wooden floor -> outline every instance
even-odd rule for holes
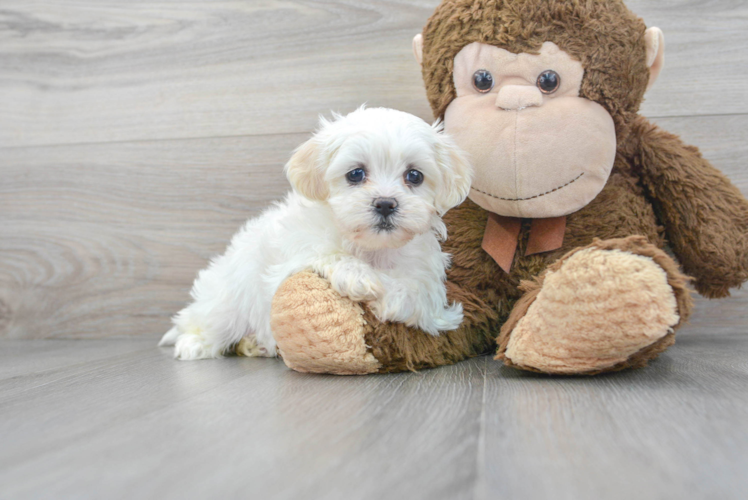
[[[231,359],[190,363],[176,362],[154,342],[168,328],[170,316],[185,304],[192,279],[244,221],[289,189],[281,170],[292,149],[308,137],[320,113],[351,110],[363,103],[392,107],[432,119],[410,43],[439,0],[227,0],[223,1],[3,0],[0,6],[0,498],[95,498],[574,499],[746,499],[748,488],[748,289],[719,302],[699,299],[690,324],[679,332],[677,345],[646,370],[594,378],[549,378],[512,371],[486,357],[423,373],[352,378],[301,375],[276,360]],[[748,3],[744,0],[628,0],[630,8],[666,34],[666,65],[642,108],[643,115],[695,145],[748,196]]]
[[[420,373],[358,377],[305,375],[288,370],[280,360],[236,358],[181,363],[148,340],[0,340],[0,498],[82,498],[419,499],[745,499],[748,484],[748,343],[743,335],[684,335],[668,353],[646,369],[594,378],[552,378],[514,371],[487,357]]]

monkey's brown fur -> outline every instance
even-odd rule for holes
[[[663,268],[674,291],[681,320],[687,318],[691,309],[684,278],[670,258],[659,249],[669,245],[686,273],[694,277],[697,290],[706,297],[723,297],[748,279],[748,203],[728,179],[703,159],[697,148],[683,144],[677,137],[661,130],[637,114],[649,79],[644,39],[645,25],[618,0],[446,0],[438,7],[423,31],[423,75],[429,100],[435,116],[443,118],[446,107],[456,97],[452,76],[454,58],[464,46],[477,41],[515,52],[537,53],[543,43],[549,40],[580,61],[586,71],[579,95],[601,104],[614,119],[618,144],[614,168],[602,192],[588,206],[568,216],[563,247],[551,253],[523,256],[529,234],[529,222],[524,220],[514,264],[507,275],[481,247],[488,213],[470,200],[445,215],[449,238],[442,248],[454,257],[447,284],[450,297],[464,305],[465,319],[461,329],[434,337],[399,324],[380,324],[372,314],[366,311],[365,342],[385,372],[419,369],[453,363],[494,349],[497,333],[505,326],[499,339],[501,359],[510,331],[529,306],[546,268],[573,250],[592,245],[618,249],[652,257]],[[643,366],[675,341],[672,332],[621,363],[593,373]],[[529,295],[517,306],[509,323],[510,313],[525,292]]]

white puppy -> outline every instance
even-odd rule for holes
[[[186,360],[219,357],[246,336],[252,340],[254,356],[276,356],[276,346],[270,327],[271,305],[274,294],[284,280],[297,272],[311,270],[329,280],[334,291],[355,301],[364,301],[379,319],[405,323],[437,336],[442,331],[457,329],[462,320],[462,305],[448,304],[444,282],[449,256],[441,252],[439,240],[446,238],[446,229],[440,216],[466,199],[473,174],[462,153],[437,125],[431,126],[413,115],[391,109],[363,107],[344,117],[338,116],[331,122],[321,119],[320,129],[310,140],[298,148],[286,166],[286,173],[293,189],[284,200],[250,221],[234,236],[225,254],[212,260],[208,268],[200,272],[191,292],[194,302],[173,317],[174,328],[164,335],[159,345],[175,345],[175,357]]]

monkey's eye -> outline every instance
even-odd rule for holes
[[[494,80],[491,73],[486,70],[482,69],[475,72],[473,76],[473,84],[475,88],[478,92],[485,93],[489,92],[493,88],[494,84]]]
[[[560,87],[561,79],[559,75],[555,71],[551,70],[547,70],[540,75],[537,80],[537,86],[543,94],[551,94],[555,92]]]
[[[346,175],[346,180],[351,184],[359,184],[363,182],[366,177],[366,173],[364,168],[359,167],[349,171]]]
[[[414,169],[409,169],[405,174],[405,179],[406,183],[412,186],[418,186],[422,184],[424,179],[424,175],[419,171]]]

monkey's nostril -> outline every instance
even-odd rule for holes
[[[393,198],[379,198],[374,201],[373,205],[377,213],[384,217],[387,217],[397,210],[398,205],[396,200]]]

